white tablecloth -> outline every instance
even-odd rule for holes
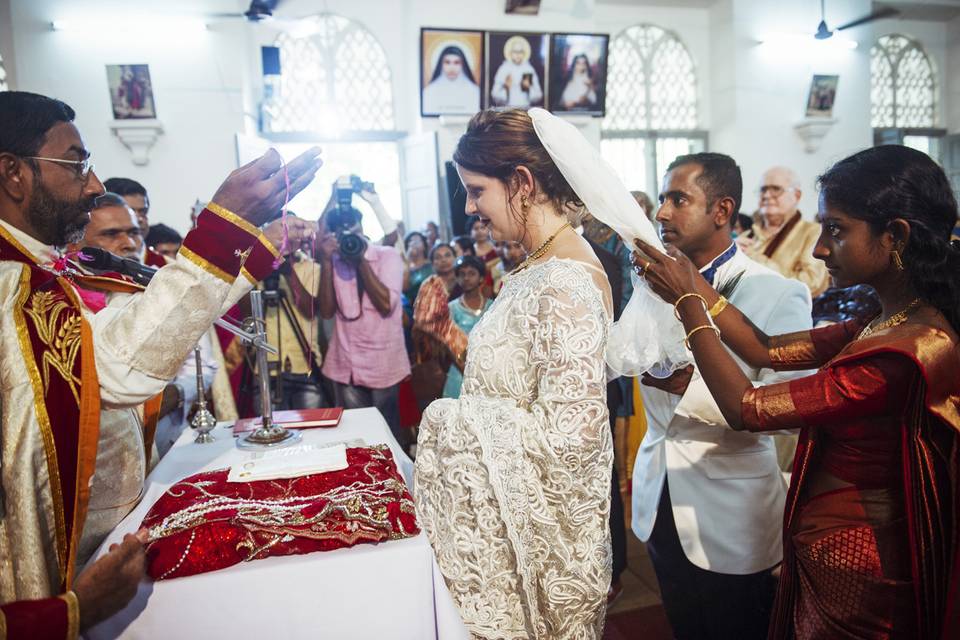
[[[427,639],[468,637],[437,566],[424,533],[413,538],[296,556],[274,557],[239,564],[221,571],[141,585],[137,595],[127,608],[88,632],[87,638],[234,638]],[[172,484],[197,472],[227,467],[251,454],[237,449],[229,429],[220,426],[213,432],[217,442],[203,445],[193,444],[194,434],[188,429],[148,477],[143,500],[104,542],[95,557],[103,555],[111,543],[119,542],[124,534],[136,531],[147,511]],[[380,413],[375,408],[345,411],[339,427],[303,430],[304,442],[336,442],[361,438],[367,444],[388,443],[408,486],[412,486],[413,464],[397,445]]]

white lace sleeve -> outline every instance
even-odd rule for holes
[[[612,447],[606,406],[604,353],[607,337],[607,317],[599,292],[584,269],[555,264],[507,285],[486,317],[471,332],[463,395],[458,400],[437,400],[423,413],[416,465],[416,500],[420,524],[429,536],[450,591],[472,635],[491,638],[600,638],[611,569],[608,519],[612,460]]]
[[[532,513],[530,524],[540,542],[538,550],[528,558],[533,573],[539,576],[541,607],[546,637],[599,637],[598,610],[603,610],[611,575],[610,541],[608,523],[612,457],[612,447],[606,400],[606,377],[604,359],[607,331],[605,315],[599,308],[566,291],[546,291],[541,298],[540,312],[530,361],[538,371],[538,397],[530,407],[535,427],[523,430],[524,450],[529,460],[539,469],[541,483],[528,485],[527,490],[542,489],[542,498],[533,503],[543,506],[543,514]]]
[[[109,407],[134,406],[160,392],[174,376],[203,333],[210,328],[232,286],[189,261],[179,259],[159,270],[144,293],[111,296],[108,306],[96,314],[88,317],[94,333],[95,356],[103,404]]]

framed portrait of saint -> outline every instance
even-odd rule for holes
[[[484,31],[421,28],[421,71],[420,75],[421,115],[425,117],[445,115],[472,115],[482,108],[482,87],[484,75]]]
[[[491,32],[487,34],[486,50],[487,54],[486,65],[487,76],[485,106],[497,108],[527,108],[544,106],[548,79],[547,72],[549,49],[549,35],[542,33]]]
[[[133,64],[129,65],[107,65],[106,68],[112,108],[115,119],[151,119],[156,118],[156,111],[148,65],[144,64]]]
[[[836,97],[839,75],[814,75],[812,81],[808,97],[806,112],[806,116],[819,117],[831,117]]]
[[[553,34],[551,38],[549,62],[549,87],[548,98],[549,110],[555,113],[581,113],[596,116],[603,116],[605,112],[605,103],[609,34]]]

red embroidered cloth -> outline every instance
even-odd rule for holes
[[[419,533],[412,499],[397,469],[389,447],[347,448],[348,467],[343,470],[288,479],[237,483],[227,482],[228,469],[192,475],[174,485],[152,506],[141,526],[148,528],[150,541],[147,546],[148,572],[154,580],[182,577],[221,569],[242,562],[273,556],[302,554],[413,536]]]

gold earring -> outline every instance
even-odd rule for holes
[[[526,194],[522,194],[521,197],[521,207],[525,209],[529,208],[530,205],[528,197]]]
[[[903,261],[899,252],[895,250],[891,251],[894,264],[897,270],[901,272],[905,270]]]

